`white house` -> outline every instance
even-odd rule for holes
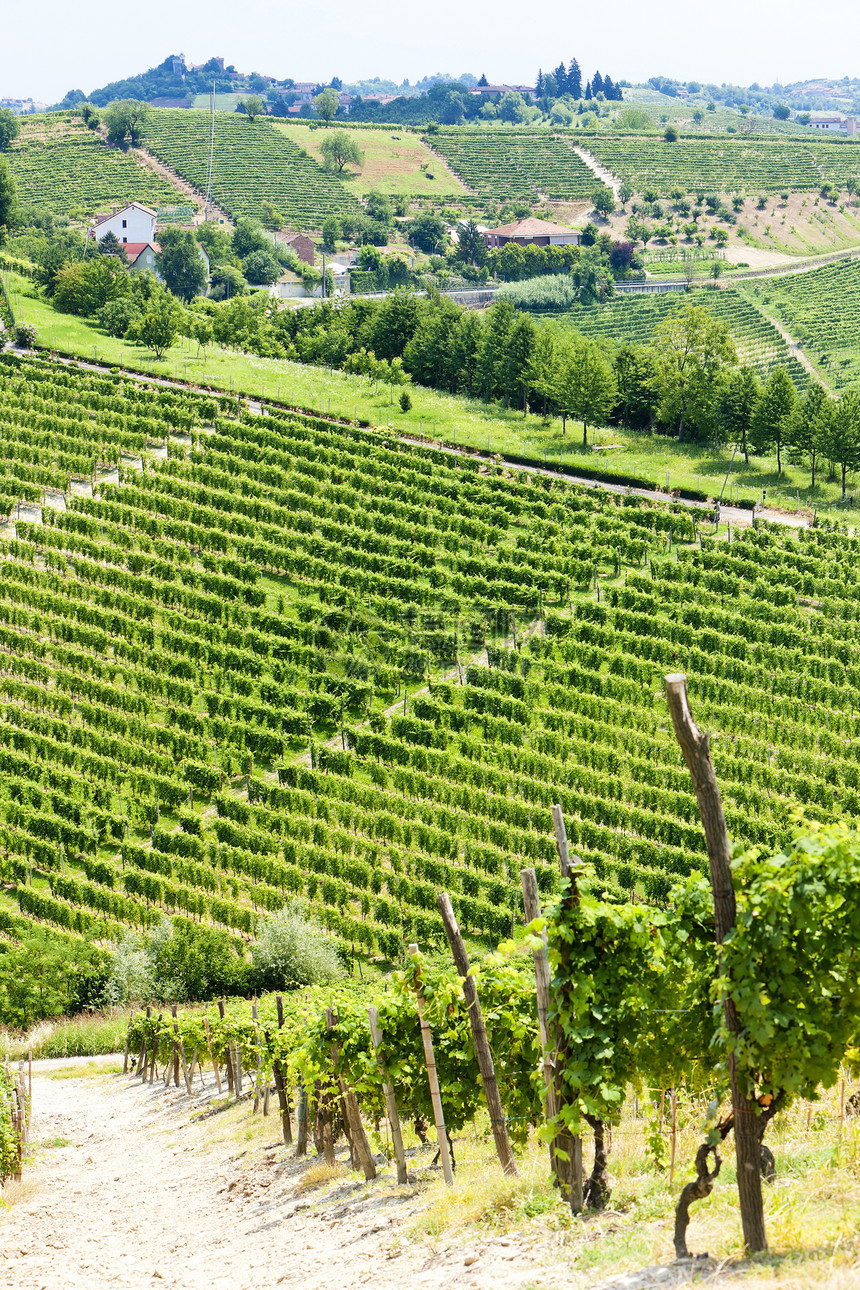
[[[811,128],[853,136],[856,134],[857,126],[856,118],[852,116],[844,116],[835,112],[811,112],[809,123]]]
[[[109,233],[113,233],[121,244],[134,244],[151,243],[155,240],[156,212],[135,201],[121,209],[115,206],[112,213],[103,212],[96,215],[94,234],[98,242]]]

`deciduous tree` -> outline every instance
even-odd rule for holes
[[[723,367],[736,363],[736,352],[726,324],[716,318],[705,308],[688,301],[679,312],[670,315],[656,326],[653,341],[661,398],[661,410],[666,420],[677,421],[679,441],[683,441],[686,426],[690,421],[699,428],[710,413],[718,378]]]
[[[343,171],[346,165],[351,164],[360,170],[364,166],[365,155],[359,147],[355,135],[346,130],[341,129],[326,135],[320,146],[327,168],[331,169],[336,167],[339,172]]]
[[[121,146],[127,142],[133,147],[139,146],[144,136],[151,113],[150,105],[142,100],[127,99],[113,101],[104,111],[103,119],[107,129],[108,139],[116,145]]]
[[[790,432],[791,419],[795,409],[797,397],[793,383],[783,367],[777,367],[767,379],[756,407],[751,426],[751,440],[755,451],[760,454],[776,449],[778,474],[782,471],[782,450]]]
[[[313,99],[313,105],[318,115],[328,126],[336,115],[339,105],[338,93],[327,87]]]

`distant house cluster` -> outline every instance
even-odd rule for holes
[[[8,109],[15,115],[28,115],[47,111],[47,105],[42,102],[37,102],[30,98],[0,97],[0,109]]]

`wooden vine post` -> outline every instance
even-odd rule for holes
[[[543,1063],[546,1120],[554,1120],[558,1110],[558,1102],[555,1078],[554,1053],[557,1045],[549,1030],[548,1017],[551,980],[547,949],[546,931],[541,933],[543,948],[534,952],[537,1004]],[[582,1187],[581,1140],[562,1133],[563,1141],[559,1141],[559,1134],[550,1142],[550,1157],[552,1169],[572,1210],[578,1213],[583,1207]],[[536,871],[528,868],[520,871],[525,919],[528,925],[541,915]],[[569,1157],[569,1161],[556,1160],[556,1142]]]
[[[204,1013],[204,1022],[209,1058],[213,1068],[219,1093],[222,1091],[222,1087],[218,1063],[215,1059],[212,1048],[209,1022],[208,1017]]]
[[[504,1172],[511,1176],[519,1176],[507,1128],[507,1124],[499,1091],[489,1039],[474,976],[470,974],[470,962],[448,893],[440,892],[437,896],[437,903],[444,925],[456,967],[462,982],[463,995],[465,1000],[497,1153]]]
[[[582,1138],[560,1127],[552,1143],[552,1160],[562,1194],[574,1212],[580,1212],[584,1205],[582,1153]],[[570,879],[569,899],[577,903],[579,898],[575,878],[576,867],[571,860],[562,808],[557,803],[551,809],[556,846],[561,876]],[[557,1115],[565,1103],[563,1081],[563,1059],[561,1055],[561,1037],[558,1032],[554,1035],[547,1034],[547,1041],[554,1051],[551,1063],[555,1111]],[[546,1009],[548,1013],[550,979],[548,959],[545,950],[542,959],[543,966],[539,969],[536,955],[536,979],[546,977]],[[596,1155],[599,1145],[595,1131]]]
[[[360,1111],[355,1093],[348,1085],[340,1073],[339,1050],[337,1043],[331,1040],[331,1054],[336,1078],[339,1084],[351,1146],[357,1156],[366,1180],[373,1180],[377,1175],[377,1170],[361,1118]],[[332,1009],[326,1009],[326,1027],[330,1033],[333,1029],[336,1019]]]
[[[416,963],[415,968],[415,985],[417,1006],[427,1069],[441,1164],[446,1184],[453,1187],[453,1172],[444,1118],[431,1032],[424,1016],[420,971]],[[409,956],[415,960],[419,953],[417,944],[409,944]]]
[[[378,1021],[378,1009],[372,1005],[368,1010],[369,1025],[371,1037],[380,1070],[383,1076],[383,1090],[388,1118],[391,1129],[393,1146],[397,1170],[398,1184],[402,1185],[407,1183],[407,1170],[400,1122],[394,1088],[385,1071],[380,1053],[382,1036]]]
[[[184,1045],[179,1031],[177,1013],[177,1006],[174,1002],[171,1008],[174,1034],[174,1081],[178,1086],[178,1067],[180,1060],[183,1074],[188,1094],[192,1095],[193,1066],[190,1074],[189,1070]]]
[[[288,1093],[279,1061],[275,1059],[273,1063],[273,1076],[278,1096],[284,1144],[289,1147],[292,1143],[292,1131]],[[282,996],[278,995],[276,1001],[278,1024],[279,1031],[283,1026],[284,1022],[283,1000]]]
[[[666,694],[674,731],[691,775],[705,834],[714,904],[716,940],[720,961],[722,943],[735,924],[736,904],[730,861],[730,847],[719,787],[710,756],[708,734],[700,729],[693,719],[688,702],[686,676],[682,673],[665,675]],[[756,1104],[742,1093],[738,1077],[736,1056],[733,1050],[728,1056],[732,1098],[738,1188],[744,1244],[751,1253],[767,1249],[760,1174],[761,1146]],[[726,1027],[731,1037],[739,1036],[741,1025],[733,999],[727,994],[723,1000]]]

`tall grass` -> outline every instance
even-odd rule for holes
[[[29,1050],[35,1058],[73,1058],[123,1052],[130,1011],[113,1009],[108,1012],[81,1014],[75,1017],[41,1021],[24,1033],[0,1030],[0,1054],[8,1053],[14,1059],[24,1058]]]

